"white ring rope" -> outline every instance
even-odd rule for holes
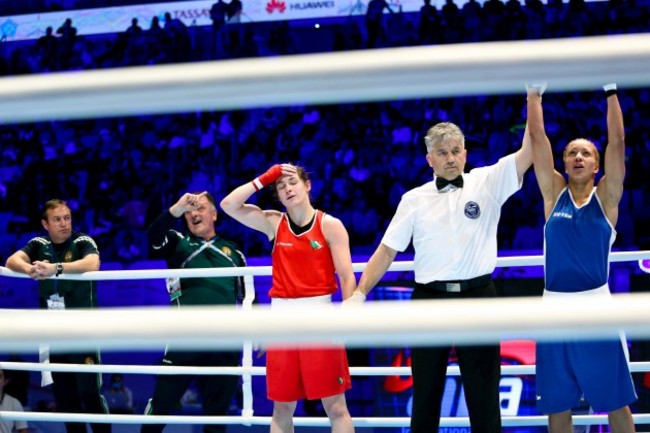
[[[39,412],[0,412],[0,416],[8,421],[56,421],[133,424],[228,424],[257,425],[270,425],[272,417],[262,416],[207,416],[185,415],[111,415]],[[356,427],[408,427],[411,419],[407,417],[354,417],[353,422]],[[531,416],[501,416],[503,427],[532,426],[546,426],[548,422],[548,417],[541,415]],[[330,421],[326,418],[294,417],[294,425],[298,427],[330,427]],[[607,415],[573,415],[573,425],[608,424]],[[469,417],[440,417],[440,427],[469,427]],[[650,414],[633,414],[634,424],[650,424]]]
[[[259,266],[257,267],[217,268],[201,269],[167,269],[145,270],[98,271],[79,274],[61,274],[57,279],[80,280],[93,280],[97,281],[108,280],[124,280],[157,279],[174,277],[189,278],[239,276],[271,276],[272,266]],[[496,267],[524,266],[543,266],[543,255],[533,256],[498,257]],[[643,251],[624,251],[611,253],[610,262],[636,261],[650,258],[650,250]],[[388,271],[413,271],[413,261],[393,262]],[[0,276],[23,278],[30,278],[27,274],[12,271],[5,267],[0,266]],[[367,263],[353,263],[353,270],[358,273],[364,271]]]
[[[133,348],[137,349],[160,348],[169,342],[186,348],[241,348],[242,344],[252,341],[264,343],[282,342],[297,343],[328,342],[335,339],[351,346],[420,344],[475,343],[524,338],[546,339],[579,326],[579,334],[586,338],[599,336],[601,332],[624,330],[631,336],[648,337],[650,317],[642,307],[650,294],[615,296],[622,308],[614,309],[608,300],[581,304],[582,314],[577,314],[573,306],[568,308],[565,302],[541,302],[537,299],[514,299],[411,302],[407,304],[391,301],[368,303],[361,308],[355,308],[355,314],[347,314],[337,306],[322,307],[313,312],[310,307],[288,314],[263,307],[242,310],[224,306],[171,309],[167,308],[76,310],[57,311],[37,310],[26,314],[21,310],[5,310],[0,317],[0,350],[30,349],[39,344],[55,343],[63,349],[73,350],[101,345],[105,349]],[[99,271],[76,275],[80,279],[143,278],[158,278],[172,276],[209,276],[246,275],[247,285],[252,285],[252,275],[269,275],[270,266],[257,268],[181,270],[177,269],[137,271]],[[498,258],[498,266],[542,264],[542,256]],[[613,252],[611,261],[637,260],[650,257],[650,251]],[[390,270],[412,270],[413,262],[394,263]],[[1,267],[0,275],[25,276]],[[362,270],[365,264],[355,264],[356,271]],[[200,333],[195,330],[197,324],[202,324]]]
[[[649,299],[647,293],[615,297],[622,309],[612,309],[609,301],[581,305],[583,314],[552,301],[542,303],[533,299],[513,299],[402,303],[389,302],[369,303],[351,314],[343,314],[338,307],[320,308],[312,314],[311,308],[286,314],[260,307],[247,311],[224,307],[121,309],[55,311],[39,310],[26,315],[21,311],[6,310],[0,318],[0,348],[6,350],[21,350],[39,344],[55,343],[63,348],[77,349],[98,344],[105,348],[158,348],[169,342],[183,347],[238,348],[246,341],[299,343],[328,342],[333,338],[352,346],[375,344],[445,344],[452,340],[461,343],[477,343],[512,338],[531,338],[546,339],[579,326],[582,337],[597,337],[601,333],[624,329],[630,337],[647,337],[650,318],[642,307]],[[636,260],[649,254],[645,252],[614,253],[612,260]],[[101,271],[80,275],[96,279],[105,273],[131,273],[140,271]],[[226,271],[247,274],[260,274],[253,267]],[[162,278],[160,270],[148,271],[150,277]],[[200,323],[205,325],[198,334],[193,328]],[[210,275],[221,274],[219,269],[210,269]],[[168,270],[179,276],[184,270]],[[79,328],[76,323],[87,323]]]
[[[439,344],[495,341],[514,338],[550,339],[569,330],[577,337],[600,338],[609,333],[615,337],[623,329],[631,336],[650,336],[650,321],[643,305],[650,300],[648,294],[618,295],[611,299],[593,299],[585,310],[550,299],[543,302],[538,299],[514,299],[412,302],[406,303],[391,301],[346,307],[330,306],[281,314],[264,307],[250,308],[253,275],[266,275],[270,267],[238,268],[233,271],[246,271],[247,294],[244,310],[231,307],[77,310],[60,311],[32,310],[27,314],[22,310],[4,310],[0,320],[0,350],[7,345],[12,350],[46,342],[75,349],[100,345],[105,349],[131,347],[145,350],[148,346],[143,342],[153,342],[152,348],[173,341],[178,347],[239,348],[244,344],[248,355],[242,367],[127,366],[16,363],[2,362],[0,367],[23,370],[78,371],[171,374],[241,374],[245,380],[243,416],[158,416],[0,412],[0,416],[8,420],[99,422],[111,423],[222,424],[269,425],[270,417],[254,417],[250,381],[251,375],[264,375],[265,367],[252,367],[251,341],[304,343],[331,342],[333,338],[350,346],[422,344]],[[356,427],[407,427],[409,418],[374,418],[353,418]],[[351,367],[352,375],[409,375],[410,367]],[[503,426],[546,425],[546,416],[503,417]],[[499,258],[499,266],[530,265],[541,264],[541,256]],[[501,366],[504,375],[534,374],[534,365]],[[605,424],[608,420],[605,415],[575,416],[575,425]],[[649,251],[614,253],[611,261],[639,260],[649,256]],[[213,324],[215,316],[228,330],[211,328],[188,341],[187,335],[196,335],[195,324]],[[468,417],[441,418],[441,427],[469,427]],[[330,422],[325,418],[296,418],[295,426],[327,426]],[[133,336],[144,322],[153,327],[156,332]],[[650,363],[632,363],[631,372],[648,371]],[[650,414],[636,414],[634,418],[636,424],[650,423]],[[401,262],[390,270],[412,270],[412,262]],[[79,275],[91,279],[106,272],[93,272]],[[452,375],[459,375],[459,367],[451,366],[447,371]],[[75,323],[92,324],[93,329],[75,327]],[[0,269],[2,275],[20,276],[6,269]],[[364,264],[355,264],[355,271],[363,270]],[[64,330],[69,337],[57,340]],[[171,329],[160,329],[165,324],[173,324]],[[155,278],[139,272],[140,278]],[[163,277],[159,271],[154,271],[157,279]],[[269,332],[274,323],[280,325]],[[120,317],[118,326],[115,314]]]
[[[122,68],[96,71],[74,72],[4,78],[0,83],[0,123],[126,115],[151,114],[204,110],[222,110],[271,106],[355,102],[486,94],[523,93],[525,81],[544,79],[554,91],[592,90],[607,82],[615,82],[626,88],[650,85],[650,34],[634,34],[578,38],[461,44],[370,50],[171,65]]]
[[[166,307],[52,311],[46,310],[4,310],[0,318],[0,350],[11,351],[31,349],[40,344],[52,344],[63,350],[78,350],[99,345],[105,349],[156,349],[170,343],[181,349],[237,349],[246,341],[255,341],[265,344],[319,344],[337,341],[352,347],[367,347],[371,345],[438,345],[453,342],[460,344],[477,344],[510,339],[527,339],[550,340],[569,331],[578,338],[596,338],[624,331],[632,338],[650,336],[650,316],[646,313],[650,301],[650,293],[620,295],[576,303],[563,299],[516,298],[416,301],[406,303],[397,301],[368,302],[364,305],[341,307],[337,305],[306,307],[291,312],[274,310],[264,306],[256,306],[249,310],[225,306],[193,307],[174,309]]]
[[[270,425],[271,417],[261,416],[250,416],[246,417],[232,416],[209,416],[175,415],[158,416],[154,415],[124,415],[116,414],[112,415],[90,414],[30,412],[13,412],[3,411],[0,415],[3,419],[10,420],[37,421],[60,421],[103,423],[136,424],[186,424],[190,425],[201,424],[225,424],[258,425]],[[353,422],[356,427],[410,427],[410,417],[354,417]],[[548,416],[502,416],[502,427],[529,426],[547,426]],[[573,415],[573,425],[602,425],[608,423],[608,415]],[[294,417],[294,425],[298,427],[330,427],[330,421],[326,418]],[[440,417],[440,427],[470,427],[468,417]],[[650,424],[650,414],[632,414],[635,424]]]
[[[266,367],[207,367],[173,366],[120,365],[102,364],[68,364],[20,362],[8,362],[0,361],[0,369],[28,371],[82,372],[87,373],[112,373],[135,374],[181,375],[236,375],[249,374],[255,376],[266,376]],[[349,367],[351,376],[411,376],[411,367]],[[501,375],[535,375],[535,365],[501,365]],[[631,362],[629,366],[632,373],[650,371],[650,362]],[[460,370],[458,366],[448,366],[446,375],[451,376],[460,376]]]

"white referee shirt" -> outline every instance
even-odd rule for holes
[[[495,165],[475,169],[463,175],[464,184],[463,188],[447,186],[440,192],[433,181],[406,192],[402,197],[395,214],[382,240],[383,244],[397,251],[404,251],[412,240],[415,250],[414,267],[416,283],[424,284],[438,280],[464,280],[492,273],[496,265],[497,253],[497,228],[503,203],[521,187],[517,174],[515,158],[513,154],[500,159]]]
[[[23,408],[20,402],[15,398],[10,395],[5,394],[0,404],[0,411],[12,411],[23,412]],[[0,419],[0,433],[12,433],[18,430],[28,428],[27,422],[23,421],[7,421]]]

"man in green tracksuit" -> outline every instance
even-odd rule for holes
[[[214,198],[209,192],[197,194],[185,193],[174,205],[157,217],[148,230],[149,241],[154,251],[165,257],[169,268],[200,268],[245,266],[245,258],[235,243],[224,238],[215,231],[217,212]],[[207,277],[203,278],[169,279],[167,285],[172,305],[180,307],[198,305],[235,305],[243,292],[243,282],[241,277]],[[238,383],[238,377],[234,375],[210,376],[200,375],[198,381],[203,398],[203,411],[205,415],[226,415]],[[146,408],[146,414],[159,415],[169,414],[182,397],[194,376],[188,375],[159,375],[153,395]],[[168,345],[162,363],[165,365],[198,366],[237,366],[240,362],[241,352],[207,351],[171,351]],[[140,433],[161,433],[165,426],[161,424],[144,424]],[[183,215],[190,233],[183,234],[173,229],[177,219]],[[225,433],[226,425],[206,425],[203,431],[207,433]]]

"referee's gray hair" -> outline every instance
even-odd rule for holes
[[[464,149],[465,145],[465,138],[463,133],[457,125],[451,122],[440,122],[429,129],[424,139],[427,150],[427,153],[431,153],[436,145],[451,140],[458,141]]]

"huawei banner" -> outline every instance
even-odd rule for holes
[[[211,24],[210,9],[215,0],[209,1],[202,0],[93,9],[76,10],[4,17],[0,17],[0,34],[8,41],[36,39],[44,35],[47,27],[52,27],[55,31],[67,18],[71,18],[80,35],[88,35],[123,32],[130,26],[132,18],[138,18],[140,26],[146,31],[153,17],[157,15],[164,26],[164,16],[168,11],[173,18],[179,18],[186,26],[206,26]],[[365,14],[368,0],[243,0],[242,23],[344,16]],[[422,0],[388,0],[392,7],[396,12],[401,4],[403,11],[418,11],[422,3]]]
[[[146,31],[153,17],[157,16],[164,25],[164,14],[169,12],[173,18],[179,18],[186,26],[206,26],[211,24],[210,9],[215,0],[207,0],[178,2],[66,11],[4,17],[0,17],[0,37],[7,41],[36,39],[44,35],[47,27],[52,27],[55,31],[67,18],[71,18],[80,35],[88,35],[123,32],[129,27],[133,18],[138,18],[140,26]],[[243,0],[242,23],[271,21],[342,17],[365,14],[369,0]],[[423,0],[387,0],[393,11],[417,12],[423,4]],[[446,0],[433,0],[432,4],[440,10]],[[468,0],[454,0],[461,8]]]

